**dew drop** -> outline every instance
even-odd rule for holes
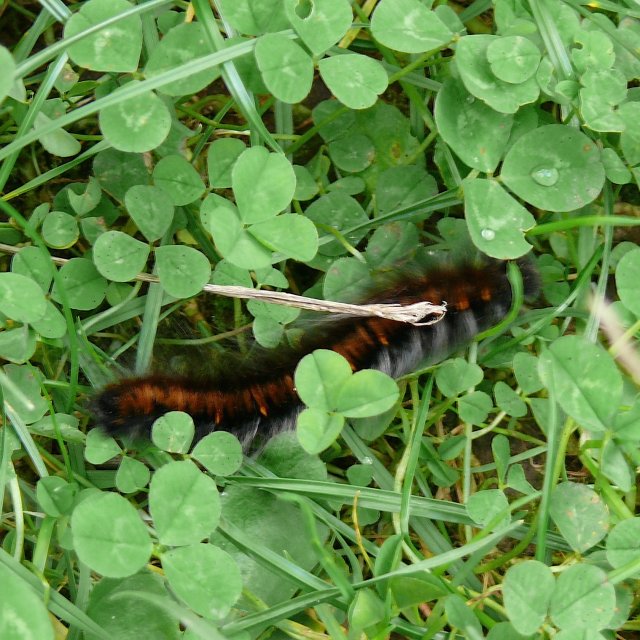
[[[365,465],[369,465],[373,464],[373,462],[372,458],[368,457],[364,457],[361,461],[361,464]]]
[[[294,9],[296,14],[300,19],[304,20],[308,19],[311,14],[313,10],[313,3],[309,0],[299,0],[297,4]]]
[[[538,167],[531,172],[531,176],[533,180],[542,186],[552,186],[556,184],[559,178],[559,173],[557,169],[553,167]]]
[[[466,98],[466,102],[469,104],[471,104],[475,102],[475,97],[471,95],[468,95]]]
[[[486,228],[481,230],[481,236],[484,240],[489,241],[495,239],[496,234],[494,230],[492,229]]]

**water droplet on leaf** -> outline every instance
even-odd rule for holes
[[[489,241],[495,239],[496,234],[494,230],[486,228],[481,230],[481,236],[484,240]]]
[[[556,184],[559,178],[559,173],[557,169],[553,167],[540,167],[533,170],[530,174],[533,180],[542,186],[552,186]]]
[[[304,20],[308,18],[313,10],[313,4],[308,0],[299,0],[294,10],[296,14],[300,19]]]

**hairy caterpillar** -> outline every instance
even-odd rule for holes
[[[266,439],[279,432],[294,427],[301,405],[295,390],[293,376],[297,362],[305,355],[319,348],[332,349],[346,358],[354,371],[366,368],[378,369],[393,377],[399,377],[414,370],[423,362],[435,362],[504,318],[512,303],[512,291],[504,262],[493,261],[478,265],[463,265],[401,275],[363,302],[388,302],[408,304],[426,300],[437,303],[447,301],[447,313],[440,322],[425,327],[374,317],[340,317],[319,322],[303,336],[297,346],[254,352],[242,362],[231,361],[224,369],[211,374],[187,376],[159,372],[121,380],[106,387],[94,398],[93,411],[99,425],[112,435],[148,433],[154,420],[168,411],[185,411],[194,418],[197,439],[217,429],[233,432],[248,448],[256,437]],[[526,297],[534,294],[537,288],[537,274],[529,261],[519,261]]]

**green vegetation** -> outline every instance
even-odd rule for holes
[[[640,460],[640,359],[633,339],[640,328],[640,250],[637,245],[640,168],[640,12],[635,0],[441,0],[150,0],[133,4],[123,0],[10,2],[3,3],[0,57],[0,344],[3,426],[0,430],[0,486],[5,494],[0,531],[0,636],[3,640],[335,638],[608,639],[637,637],[640,536],[635,476]],[[236,437],[216,432],[192,447],[193,422],[177,411],[158,420],[149,444],[116,441],[91,428],[89,395],[123,369],[147,370],[155,343],[204,359],[202,344],[218,355],[221,333],[242,351],[252,337],[271,348],[294,334],[298,310],[201,294],[205,283],[302,292],[332,300],[351,299],[397,263],[432,262],[475,252],[510,260],[530,254],[542,277],[542,293],[532,308],[513,309],[514,322],[489,331],[451,359],[395,382],[376,372],[351,373],[337,354],[316,351],[295,379],[308,408],[298,431],[270,441],[257,457],[244,457]],[[135,279],[140,271],[158,276],[151,284]]]

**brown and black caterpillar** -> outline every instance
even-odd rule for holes
[[[409,304],[422,301],[447,302],[447,312],[442,320],[432,325],[421,326],[375,317],[344,317],[318,322],[312,331],[305,333],[296,347],[282,347],[276,350],[260,350],[242,362],[235,362],[213,374],[186,376],[160,372],[121,380],[106,387],[94,398],[93,411],[99,425],[112,435],[147,433],[155,419],[169,411],[185,411],[194,418],[197,439],[214,430],[225,430],[234,433],[248,447],[256,437],[263,440],[281,431],[294,428],[301,404],[294,387],[293,374],[298,361],[307,354],[318,348],[332,349],[346,358],[354,371],[367,368],[377,369],[395,378],[413,371],[423,362],[436,362],[504,318],[512,305],[512,291],[504,262],[493,261],[480,265],[464,265],[402,275],[362,302]],[[530,262],[522,260],[519,264],[523,277],[525,297],[533,295],[538,287],[537,273]]]

